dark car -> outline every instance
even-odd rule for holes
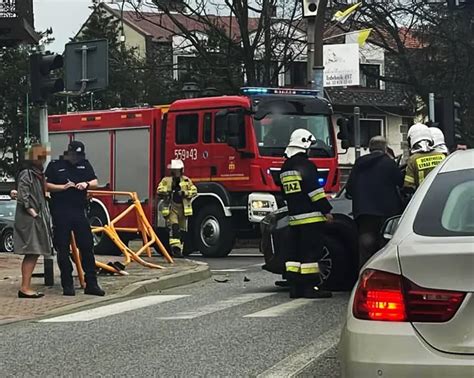
[[[351,201],[345,198],[344,189],[335,197],[329,201],[333,207],[334,222],[325,224],[324,256],[320,263],[323,276],[325,281],[324,286],[332,290],[350,290],[357,279],[358,269],[357,230],[351,214]],[[264,256],[265,262],[264,269],[270,272],[284,276],[285,262],[290,252],[289,243],[288,211],[286,207],[282,207],[262,220],[261,229],[262,236],[260,250]]]
[[[0,196],[0,252],[14,252],[13,237],[13,232],[14,220],[16,208],[16,201],[12,200],[9,196]]]

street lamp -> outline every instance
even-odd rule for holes
[[[184,83],[182,90],[186,99],[190,99],[198,97],[198,96],[201,91],[197,83],[193,82],[186,82],[188,83]]]

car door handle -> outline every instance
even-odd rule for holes
[[[217,175],[217,167],[215,166],[211,166],[211,176],[213,176]]]

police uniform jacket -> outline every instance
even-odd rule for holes
[[[45,175],[48,183],[59,185],[63,185],[70,181],[76,184],[82,182],[88,182],[97,179],[95,172],[89,161],[85,159],[74,164],[66,160],[60,159],[51,161],[46,170]],[[87,204],[87,190],[79,190],[74,188],[70,188],[64,191],[56,192],[51,192],[51,212],[57,212],[62,210],[66,211],[77,210],[84,211]]]

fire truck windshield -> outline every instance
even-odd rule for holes
[[[310,157],[334,157],[334,151],[332,134],[330,128],[329,116],[325,115],[312,115],[308,114],[302,115],[268,113],[263,119],[253,119],[253,124],[259,150],[261,156],[283,156],[291,134],[295,130],[301,128],[309,130],[317,139],[317,143],[311,148]]]

